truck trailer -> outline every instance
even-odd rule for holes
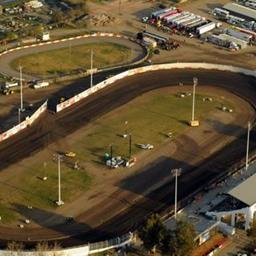
[[[214,29],[215,27],[216,29],[216,24],[215,22],[211,22],[209,23],[199,27],[196,29],[196,33],[199,35],[201,35]]]

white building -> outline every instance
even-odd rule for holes
[[[213,216],[218,220],[224,220],[230,217],[230,224],[234,227],[238,225],[246,230],[249,229],[254,217],[256,210],[256,173],[250,177],[234,188],[230,190],[227,194],[225,199],[215,207],[211,210],[207,212],[207,215]]]
[[[25,5],[26,8],[30,8],[35,9],[43,7],[43,6],[42,2],[35,0],[31,0],[33,1],[26,2]]]
[[[43,32],[42,37],[42,41],[46,41],[50,40],[50,33],[48,32]]]

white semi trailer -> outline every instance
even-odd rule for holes
[[[216,29],[216,24],[215,22],[211,22],[209,23],[199,27],[196,29],[196,33],[199,35],[201,35],[214,29],[215,27]]]

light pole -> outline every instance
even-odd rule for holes
[[[19,107],[18,109],[18,121],[19,125],[21,121],[21,112]]]
[[[129,161],[131,159],[132,151],[132,136],[133,135],[129,134]]]
[[[23,91],[22,76],[22,67],[20,64],[19,68],[20,72],[20,110],[21,112],[24,111],[23,104]]]
[[[90,86],[92,89],[93,85],[93,50],[91,50],[91,67],[90,82]]]
[[[192,126],[199,126],[199,121],[197,120],[195,120],[195,101],[196,87],[198,84],[198,78],[194,77],[193,80],[193,92],[192,99],[193,97],[192,102],[192,116],[190,124]]]
[[[123,136],[123,138],[126,138],[128,135],[128,128],[127,130],[128,121],[125,121],[124,126],[125,126],[125,130]]]
[[[172,169],[171,172],[172,174],[175,178],[175,207],[174,211],[175,221],[177,217],[177,201],[178,185],[178,176],[182,175],[181,174],[182,169],[180,168],[175,168],[177,169]]]
[[[61,198],[61,157],[63,157],[59,154],[57,155],[58,167],[58,201],[56,201],[56,204],[59,206],[64,205],[64,203]]]
[[[251,126],[250,120],[248,123],[247,139],[246,154],[246,160],[245,169],[247,172],[249,165],[249,155],[250,139],[250,132],[252,127]]]

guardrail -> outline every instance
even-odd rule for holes
[[[93,87],[86,90],[61,103],[56,106],[56,112],[59,112],[69,107],[83,99],[100,90],[112,84],[118,80],[131,76],[146,72],[161,70],[172,69],[183,69],[187,68],[192,69],[208,69],[224,71],[228,71],[232,72],[239,73],[256,77],[256,71],[227,65],[214,64],[206,63],[170,63],[168,64],[151,65],[149,66],[136,68],[131,70],[125,71],[108,79],[104,81],[99,83]]]
[[[32,124],[37,119],[38,119],[41,114],[47,110],[47,103],[49,101],[44,102],[30,117],[28,115],[24,121],[10,129],[6,131],[1,134],[0,135],[0,142],[1,142],[13,136],[26,128]]]

